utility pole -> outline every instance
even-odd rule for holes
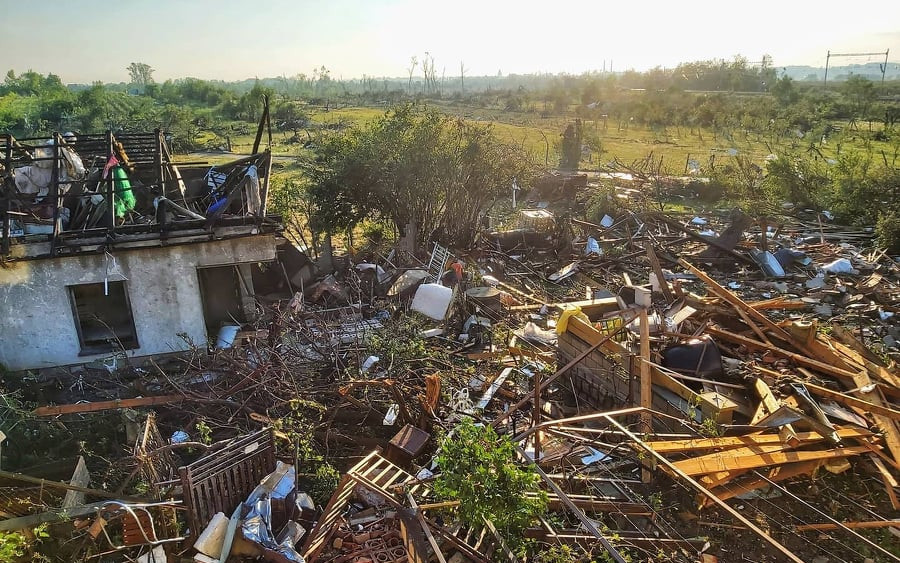
[[[464,86],[464,82],[465,70],[464,63],[462,60],[460,63],[461,91],[462,96],[463,98],[465,93]]]

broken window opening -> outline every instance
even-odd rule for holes
[[[236,265],[197,268],[204,317],[208,338],[215,338],[222,326],[227,325],[241,324],[247,321],[242,302],[241,280]]]
[[[105,284],[101,283],[84,284],[68,286],[81,350],[79,355],[87,355],[139,348],[131,307],[125,281],[110,281]]]

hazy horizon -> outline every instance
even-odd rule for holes
[[[336,1],[325,4],[306,1],[271,0],[263,11],[253,4],[234,0],[157,1],[152,4],[123,0],[117,3],[81,0],[58,3],[26,3],[0,0],[5,16],[0,23],[0,37],[4,37],[2,70],[54,72],[66,83],[127,82],[129,62],[144,62],[153,67],[156,81],[187,77],[228,80],[308,74],[324,65],[335,79],[407,76],[411,56],[432,55],[436,76],[458,77],[462,60],[468,76],[600,71],[611,63],[613,70],[643,70],[697,60],[730,59],[739,53],[756,62],[765,54],[772,55],[775,66],[824,66],[826,51],[845,53],[890,51],[892,64],[900,54],[900,1],[866,0],[854,4],[853,16],[836,4],[762,0],[737,12],[720,2],[690,1],[679,3],[657,1],[610,6],[588,1],[538,2],[414,2],[410,0]],[[882,56],[831,59],[834,66],[884,61]],[[414,74],[421,76],[421,63]]]

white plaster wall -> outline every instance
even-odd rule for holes
[[[275,242],[273,234],[158,248],[116,250],[114,256],[127,280],[126,284],[136,329],[139,348],[127,352],[129,356],[141,356],[185,350],[188,346],[177,334],[184,333],[198,345],[204,345],[207,338],[197,272],[200,267],[275,260]],[[80,348],[67,285],[103,282],[106,272],[105,255],[79,256],[16,262],[0,267],[0,364],[13,371],[82,363],[111,355],[79,356]],[[110,277],[111,282],[122,278]]]

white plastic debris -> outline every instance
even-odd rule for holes
[[[557,335],[555,331],[540,329],[542,328],[531,322],[527,322],[520,335],[525,339],[533,342],[537,342],[548,345],[555,345],[557,341]]]
[[[156,545],[150,552],[140,556],[136,559],[137,563],[167,563],[168,560],[163,545]]]
[[[845,258],[841,258],[823,266],[823,270],[829,273],[842,273],[859,274],[858,270],[854,269],[850,260]]]
[[[649,308],[652,304],[652,291],[640,286],[634,286],[635,294],[635,304],[639,307],[645,308]]]
[[[399,406],[396,404],[391,404],[386,415],[383,420],[383,425],[390,426],[394,424],[398,416],[399,412]]]
[[[365,373],[376,363],[381,359],[377,356],[372,355],[368,357],[363,363],[360,368],[360,373]]]
[[[475,407],[470,397],[468,388],[462,388],[454,395],[450,402],[450,407],[453,412],[469,412]]]
[[[600,222],[600,225],[606,228],[607,228],[611,227],[614,223],[614,219],[610,216],[608,215],[604,215]]]
[[[499,284],[499,280],[495,277],[490,275],[484,275],[482,278],[483,282],[493,287],[497,286]]]
[[[452,289],[438,284],[422,284],[417,290],[410,308],[435,320],[443,320],[446,314],[452,299]]]
[[[700,217],[693,217],[695,218],[691,219],[691,223],[695,225],[704,225],[708,224],[708,221]]]
[[[592,237],[588,237],[586,246],[585,251],[585,255],[595,254],[602,255],[602,251],[597,240]]]
[[[198,551],[212,558],[219,558],[222,550],[222,545],[229,521],[229,519],[223,512],[219,512],[214,515],[212,519],[197,539],[193,547]]]

